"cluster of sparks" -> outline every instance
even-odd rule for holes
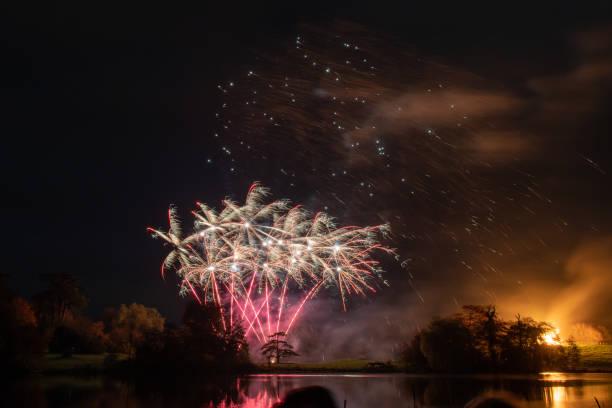
[[[438,270],[440,259],[462,271],[479,285],[501,277],[502,256],[512,256],[524,247],[530,251],[547,244],[547,236],[533,231],[518,247],[514,239],[517,230],[515,222],[550,210],[550,201],[533,176],[512,162],[487,153],[482,146],[493,122],[500,129],[507,125],[502,117],[480,112],[478,98],[470,97],[482,84],[463,72],[450,72],[437,64],[404,52],[389,42],[380,40],[357,27],[341,25],[332,31],[303,26],[302,32],[287,44],[282,58],[263,55],[241,73],[218,84],[219,105],[214,114],[216,126],[210,135],[212,143],[204,158],[205,163],[219,172],[230,183],[244,177],[264,179],[276,189],[289,190],[300,200],[308,200],[326,211],[341,212],[361,224],[377,216],[384,223],[392,223],[408,275],[406,280],[422,299],[412,282],[414,276]],[[555,231],[566,232],[567,224],[562,218],[554,218]],[[494,302],[495,294],[488,290],[485,295]],[[492,174],[507,181],[502,183],[491,178]]]
[[[149,228],[153,235],[163,239],[173,248],[162,264],[162,277],[167,268],[174,267],[181,280],[181,294],[191,293],[200,303],[213,302],[221,308],[224,328],[233,327],[238,320],[244,326],[247,336],[252,333],[259,341],[264,341],[273,333],[281,331],[289,333],[305,303],[323,289],[332,287],[338,289],[345,311],[347,297],[351,295],[365,295],[369,292],[376,292],[374,280],[381,279],[382,269],[372,255],[376,251],[393,254],[392,250],[376,241],[379,234],[385,235],[388,231],[388,225],[368,227],[348,226],[337,228],[330,216],[322,212],[312,215],[299,205],[291,207],[288,200],[266,202],[269,190],[256,183],[250,188],[243,205],[227,200],[223,201],[224,207],[219,213],[202,203],[198,203],[199,210],[192,212],[195,218],[194,231],[184,237],[175,207],[169,209],[169,232]],[[291,304],[289,294],[298,292],[298,302]]]

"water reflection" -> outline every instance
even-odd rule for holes
[[[177,380],[154,385],[138,382],[122,382],[101,377],[89,379],[53,377],[24,381],[9,385],[5,384],[0,397],[0,406],[20,406],[28,408],[77,407],[95,406],[100,408],[121,406],[133,408],[196,407],[220,408],[239,407],[270,407],[277,402],[289,391],[296,388],[319,385],[331,390],[338,407],[356,408],[365,407],[428,407],[451,406],[461,407],[484,393],[501,389],[519,397],[527,407],[596,407],[593,397],[597,397],[602,406],[612,406],[612,374],[578,374],[544,373],[539,375],[529,376],[516,375],[450,376],[382,375],[257,375],[220,382],[201,381],[195,384]]]

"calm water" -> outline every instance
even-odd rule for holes
[[[166,382],[153,387],[102,378],[82,379],[59,377],[30,380],[4,386],[0,400],[2,406],[37,407],[128,407],[132,408],[201,407],[213,408],[230,407],[269,407],[288,391],[295,388],[313,385],[322,385],[332,392],[340,408],[346,403],[346,408],[373,407],[379,408],[394,407],[461,407],[474,398],[490,390],[503,390],[511,392],[521,399],[526,407],[597,407],[593,397],[597,397],[602,407],[612,407],[612,374],[569,374],[547,373],[533,376],[511,375],[493,376],[418,376],[397,374],[380,375],[255,375],[230,381],[224,384],[191,384]]]

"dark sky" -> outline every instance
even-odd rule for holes
[[[2,167],[6,270],[11,286],[27,298],[40,289],[39,273],[65,270],[78,276],[91,299],[88,311],[94,317],[105,307],[134,302],[156,307],[175,321],[182,308],[174,280],[162,281],[158,271],[165,250],[144,231],[146,226],[164,226],[168,204],[176,203],[186,216],[196,200],[215,204],[228,194],[240,198],[254,178],[273,188],[276,197],[287,197],[318,208],[324,205],[343,222],[391,222],[401,259],[419,260],[408,272],[394,265],[388,275],[393,287],[377,301],[382,305],[411,305],[421,295],[433,314],[457,300],[522,302],[521,293],[541,297],[540,286],[573,293],[573,285],[592,272],[571,272],[572,254],[594,251],[605,255],[612,235],[611,150],[612,17],[609,2],[540,2],[475,3],[450,1],[385,3],[358,1],[351,7],[309,2],[247,5],[215,1],[196,9],[123,6],[15,7],[4,13],[2,73],[4,96]],[[414,202],[373,173],[372,166],[352,164],[362,178],[376,185],[379,198],[374,205],[353,186],[359,180],[342,181],[298,172],[294,187],[276,169],[299,164],[348,160],[342,151],[316,142],[318,125],[311,113],[324,118],[326,110],[317,108],[288,111],[271,95],[261,102],[292,124],[292,134],[266,132],[262,124],[246,120],[241,109],[227,115],[237,128],[221,142],[212,136],[222,123],[215,116],[224,100],[217,87],[256,67],[263,81],[275,81],[297,66],[291,52],[296,36],[305,33],[304,46],[324,60],[342,59],[324,39],[346,38],[370,45],[369,52],[379,62],[381,74],[375,80],[345,74],[351,89],[384,90],[390,96],[368,112],[346,112],[351,123],[378,119],[396,156],[391,162],[426,199]],[[403,137],[418,128],[435,130],[455,147],[426,154]],[[221,161],[220,146],[237,146],[239,141],[250,143],[256,152],[268,151],[265,165],[244,153],[235,175],[229,169],[238,165]],[[512,203],[496,206],[495,219],[485,232],[465,232],[472,216],[485,217],[481,201],[512,197]],[[459,134],[452,118],[438,112],[442,103],[460,99],[474,122]],[[422,101],[416,90],[439,85],[437,101]],[[311,84],[307,79],[294,92],[316,94],[326,83]],[[499,281],[479,271],[469,259],[505,274]],[[439,180],[427,185],[416,167],[428,167]],[[505,247],[513,254],[489,262],[490,249]],[[400,118],[384,113],[389,104],[408,106]],[[461,182],[454,166],[471,169],[469,180]],[[611,273],[607,259],[594,275]],[[534,306],[544,319],[548,309],[534,301]],[[529,288],[522,287],[526,277],[538,282]],[[341,206],[332,193],[349,198]],[[597,313],[585,313],[584,319],[598,320]],[[306,72],[293,72],[296,77],[310,78]],[[466,257],[452,257],[458,247]],[[445,189],[462,198],[449,199]],[[488,294],[484,298],[464,293]]]

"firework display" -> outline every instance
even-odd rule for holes
[[[564,230],[565,221],[553,211],[548,193],[522,160],[530,142],[517,131],[509,118],[521,101],[517,96],[463,69],[446,66],[354,25],[339,23],[330,28],[302,26],[292,40],[278,44],[282,52],[256,55],[249,64],[216,85],[218,102],[211,131],[204,135],[206,149],[202,156],[206,169],[224,180],[229,189],[243,178],[263,180],[268,185],[316,208],[343,215],[348,223],[366,224],[372,219],[391,224],[395,233],[394,245],[403,259],[401,280],[390,274],[394,287],[412,291],[423,301],[417,279],[438,274],[441,269],[451,268],[462,281],[481,286],[499,278],[504,267],[503,256],[511,256],[524,248],[537,249],[541,242],[555,238],[532,228],[523,232],[522,226],[545,222],[535,214],[548,213],[556,228]]]
[[[169,232],[148,228],[154,235],[163,239],[173,247],[162,264],[162,276],[167,268],[174,268],[181,280],[182,295],[190,293],[200,302],[214,302],[224,311],[224,327],[235,325],[236,318],[242,323],[247,335],[251,333],[262,342],[271,334],[280,331],[289,332],[305,303],[323,289],[334,288],[339,292],[345,311],[347,296],[362,295],[376,291],[374,281],[381,280],[382,269],[372,256],[377,251],[393,254],[393,250],[376,241],[378,235],[387,235],[388,225],[368,227],[348,226],[337,228],[330,216],[322,212],[312,215],[299,205],[291,207],[288,199],[265,203],[269,190],[255,182],[250,188],[243,205],[227,200],[223,200],[224,208],[219,212],[199,202],[199,210],[192,212],[195,218],[194,232],[184,237],[175,207],[169,209]],[[299,301],[293,302],[289,294],[297,292]]]

